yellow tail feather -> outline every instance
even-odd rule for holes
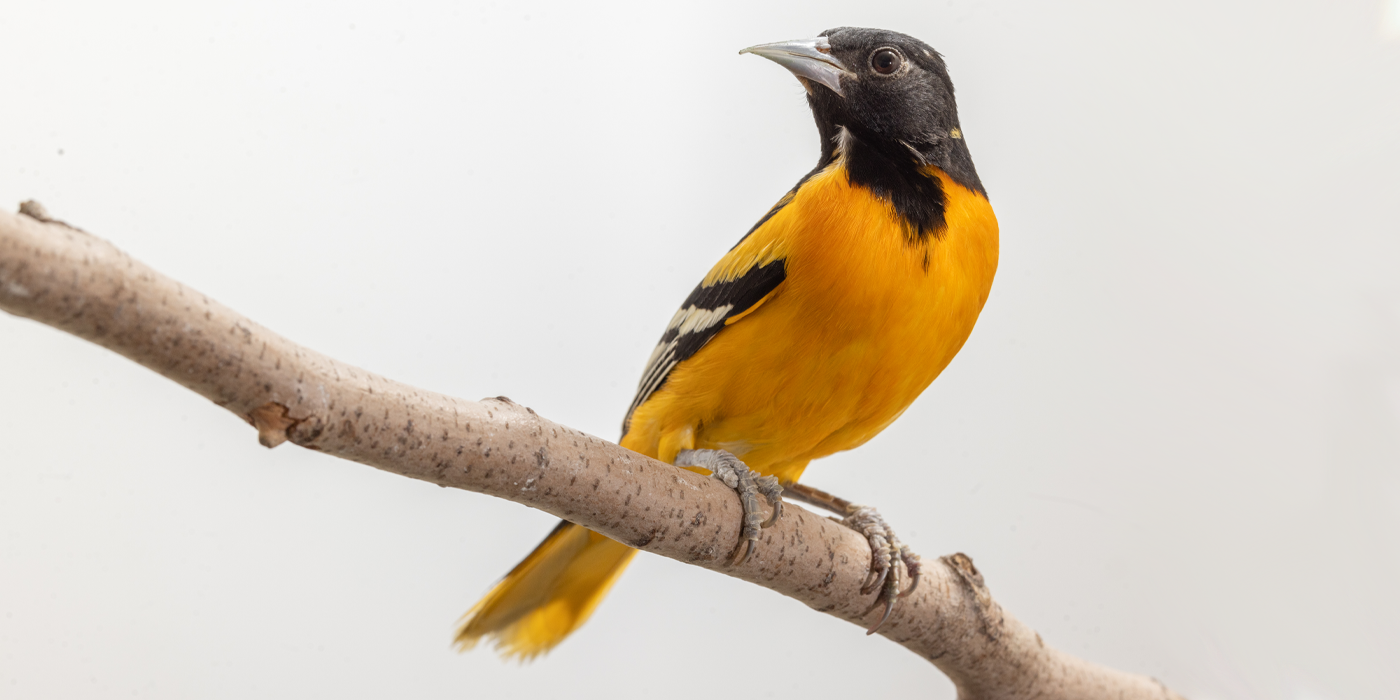
[[[527,660],[547,652],[584,623],[637,551],[585,528],[561,520],[560,525],[465,615],[454,644],[461,652],[470,649],[485,638],[491,638],[502,655]]]

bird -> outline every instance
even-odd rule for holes
[[[739,52],[765,57],[788,69],[804,87],[821,146],[819,161],[714,265],[678,308],[649,358],[623,424],[621,446],[662,461],[711,473],[739,491],[746,518],[732,560],[739,564],[753,551],[760,530],[780,518],[783,496],[831,509],[869,539],[873,560],[864,593],[879,591],[870,611],[885,606],[871,633],[888,617],[895,601],[917,584],[918,560],[873,508],[859,506],[796,482],[812,460],[865,443],[897,419],[963,348],[988,298],[999,260],[999,226],[962,131],[944,57],[922,41],[894,31],[841,26],[809,39],[757,45]],[[554,531],[465,614],[454,643],[463,651],[487,639],[507,658],[531,659],[552,649],[587,620],[638,550],[563,520]],[[760,496],[771,506],[771,516],[762,518]]]

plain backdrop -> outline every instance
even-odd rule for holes
[[[1056,646],[1105,664],[1154,676],[1196,700],[1393,698],[1400,694],[1400,86],[1400,2],[1348,2],[719,2],[681,3],[449,2],[7,3],[0,20],[0,202],[11,208],[27,197],[295,341],[392,378],[468,399],[505,394],[555,420],[613,440],[643,363],[675,307],[711,264],[817,160],[818,142],[799,84],[778,66],[737,50],[845,25],[892,28],[924,39],[945,54],[958,90],[963,128],[1002,225],[1002,267],[982,320],[959,358],[902,419],[865,447],[813,464],[807,482],[880,508],[923,555],[971,554],[1001,602]],[[439,488],[291,447],[260,448],[251,427],[186,390],[109,352],[32,322],[0,314],[0,698],[303,698],[954,697],[950,682],[900,647],[758,587],[656,557],[640,557],[588,625],[546,659],[525,666],[448,648],[457,617],[552,527],[551,516],[481,495]]]

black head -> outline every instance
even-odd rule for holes
[[[932,164],[963,186],[986,195],[974,167],[959,122],[952,83],[942,58],[934,49],[918,39],[892,31],[846,27],[829,30],[814,39],[763,45],[744,50],[772,59],[792,71],[804,85],[823,142],[823,164],[840,154],[853,159],[859,149],[865,170],[877,169],[875,188],[888,196],[891,177],[902,190],[902,182]],[[919,182],[908,182],[916,189],[925,189]],[[892,168],[901,173],[885,172]]]

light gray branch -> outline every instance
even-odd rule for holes
[[[791,505],[745,564],[732,567],[725,558],[739,538],[742,515],[737,495],[712,479],[660,462],[558,424],[504,398],[470,402],[407,386],[337,361],[286,340],[220,304],[131,258],[108,242],[48,217],[35,203],[25,203],[19,215],[0,211],[0,309],[68,332],[112,350],[187,387],[256,426],[261,443],[271,448],[285,441],[409,477],[504,498],[557,515],[635,547],[744,580],[797,599],[815,609],[866,628],[879,612],[862,615],[873,599],[859,593],[871,554],[864,538],[828,519]],[[1093,665],[1055,650],[996,603],[970,558],[956,553],[925,564],[921,586],[898,605],[880,633],[933,663],[955,682],[961,699],[1178,698],[1158,681]]]

